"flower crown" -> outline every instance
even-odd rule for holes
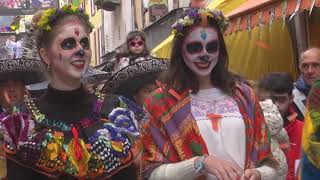
[[[94,26],[90,23],[88,14],[84,12],[84,10],[71,5],[65,5],[61,8],[52,8],[45,10],[45,11],[39,22],[35,25],[37,25],[37,28],[42,29],[46,31],[50,31],[51,29],[51,25],[57,20],[66,15],[76,15],[83,16],[88,23],[91,30],[93,27]]]
[[[183,35],[182,32],[182,31],[185,27],[194,25],[197,21],[198,20],[202,20],[202,24],[203,23],[207,22],[207,19],[203,20],[204,17],[208,18],[207,17],[211,18],[217,22],[222,31],[226,31],[225,30],[229,23],[229,19],[223,15],[221,11],[217,9],[210,10],[206,8],[192,8],[187,10],[187,15],[182,18],[177,20],[176,22],[172,27],[172,34],[177,35]]]

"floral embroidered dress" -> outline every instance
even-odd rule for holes
[[[188,90],[179,94],[170,89],[164,87],[156,90],[145,102],[145,107],[149,120],[145,125],[143,135],[144,152],[142,158],[143,178],[149,178],[153,170],[163,164],[174,163],[189,159],[196,156],[208,155],[208,150],[199,130],[197,124],[191,111],[191,104]],[[271,152],[270,145],[270,135],[260,107],[252,89],[243,84],[239,84],[235,89],[232,96],[235,100],[239,108],[241,114],[244,120],[246,138],[245,165],[245,169],[258,167],[264,165],[276,167],[277,165]]]
[[[140,136],[134,122],[133,112],[108,102],[108,97],[104,98],[103,94],[98,94],[97,97],[86,92],[83,87],[73,92],[61,92],[49,86],[48,91],[43,97],[36,100],[26,98],[26,106],[15,110],[13,114],[8,114],[1,119],[1,124],[4,135],[4,149],[10,162],[15,162],[18,166],[23,167],[51,178],[60,178],[64,177],[99,179],[109,178],[124,168],[130,165],[133,159],[131,149],[135,138]],[[14,176],[13,170],[8,169],[9,178]],[[27,172],[24,179],[27,179]]]

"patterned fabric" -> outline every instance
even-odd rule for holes
[[[103,88],[103,91],[107,93],[117,93],[116,90],[121,86],[132,83],[132,80],[136,77],[154,73],[158,73],[163,71],[166,70],[169,64],[169,61],[165,59],[156,58],[152,57],[139,57],[141,58],[137,58],[134,62],[130,63],[128,59],[124,58],[124,62],[119,66],[124,68],[119,69],[116,67],[117,70],[114,73],[108,80]]]
[[[166,88],[158,88],[145,102],[145,108],[149,117],[149,121],[145,124],[143,136],[144,150],[142,158],[143,177],[148,178],[153,170],[161,164],[169,163],[173,163],[189,159],[193,157],[208,154],[208,151],[204,141],[199,132],[194,118],[191,113],[190,97],[188,91],[180,94],[175,93],[171,95],[172,90],[167,91]],[[257,167],[263,164],[274,167],[277,166],[270,149],[270,135],[257,99],[252,89],[241,83],[234,91],[233,96],[237,103],[244,119],[246,130],[246,152],[245,169]]]
[[[311,90],[308,98],[306,115],[304,125],[302,140],[303,147],[302,166],[302,179],[320,179],[320,129],[319,131],[320,125],[320,80],[316,81]]]
[[[288,171],[288,167],[285,154],[284,153],[280,147],[280,143],[281,139],[285,139],[287,141],[281,143],[289,144],[289,140],[288,136],[283,127],[283,120],[279,111],[278,110],[277,106],[273,103],[271,99],[267,99],[264,101],[260,101],[260,105],[263,111],[264,116],[267,124],[270,131],[271,139],[271,149],[273,154],[275,158],[279,164],[279,166],[277,170],[279,175],[280,175],[279,179],[285,179],[286,176]],[[285,132],[281,135],[280,132]],[[283,136],[285,137],[280,137]]]
[[[216,157],[236,163],[241,169],[244,169],[245,163],[245,143],[246,139],[245,134],[245,124],[237,104],[234,98],[224,93],[220,89],[214,88],[209,89],[201,90],[196,94],[190,94],[191,100],[191,110],[192,114],[196,121],[199,130],[201,135],[204,140],[208,150],[209,155],[215,155]],[[217,179],[216,177],[212,177],[207,175],[207,179]]]
[[[28,113],[18,112],[5,116],[1,121],[5,144],[4,149],[8,158],[20,165],[31,168],[39,173],[55,178],[62,176],[72,176],[78,178],[95,178],[110,177],[119,170],[125,167],[131,163],[133,158],[131,150],[132,146],[132,140],[138,137],[139,133],[134,124],[134,116],[132,112],[122,108],[116,108],[110,113],[108,117],[100,117],[100,112],[103,101],[98,99],[93,105],[92,113],[87,118],[83,118],[70,124],[65,121],[53,120],[48,120],[43,114],[39,113],[31,99],[27,99],[26,102],[29,111]]]

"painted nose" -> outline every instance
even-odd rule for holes
[[[207,55],[203,55],[205,56],[201,56],[200,59],[202,61],[208,62],[207,61],[209,60],[209,56]]]
[[[82,57],[85,55],[85,51],[81,48],[76,54],[77,56]]]

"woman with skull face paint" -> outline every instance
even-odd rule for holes
[[[144,129],[143,137],[144,151],[142,158],[143,177],[147,179],[194,179],[198,178],[213,179],[255,180],[266,179],[277,179],[276,169],[278,165],[271,152],[270,145],[269,132],[258,101],[252,89],[247,85],[239,81],[227,70],[228,56],[222,33],[228,22],[219,10],[211,10],[200,8],[188,9],[186,15],[175,23],[172,30],[175,36],[170,66],[165,78],[167,82],[144,101],[149,120]]]
[[[25,97],[25,105],[16,109],[13,113],[2,119],[1,126],[5,134],[5,143],[4,148],[8,162],[8,179],[112,179],[136,179],[135,170],[132,165],[132,143],[139,135],[134,117],[132,112],[119,106],[117,96],[106,96],[100,93],[90,94],[81,83],[82,74],[86,72],[91,60],[91,51],[89,41],[89,34],[92,29],[88,16],[80,9],[67,5],[59,9],[54,8],[46,10],[36,24],[37,48],[42,61],[47,65],[49,81],[48,89],[40,98],[36,99]]]

